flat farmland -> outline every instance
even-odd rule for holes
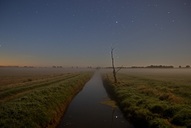
[[[162,127],[182,128],[191,126],[191,69],[124,69],[119,72],[117,76],[118,80],[118,83],[114,83],[113,77],[111,73],[107,73],[104,78],[104,82],[106,86],[112,95],[114,95],[119,105],[123,111],[126,117],[130,119],[134,124],[138,125],[137,127],[143,126],[148,127],[157,127],[164,128]]]
[[[53,77],[57,75],[60,75],[70,73],[78,73],[86,71],[91,71],[87,69],[78,69],[60,68],[16,68],[2,67],[4,68],[0,68],[0,88],[2,88],[4,86],[9,86],[13,84],[22,83],[33,81],[35,80],[48,78]]]
[[[0,127],[12,127],[10,128],[19,127],[55,127],[59,122],[67,106],[70,102],[73,97],[82,89],[86,82],[90,79],[92,75],[92,71],[79,69],[77,70],[60,69],[46,68],[0,68]]]

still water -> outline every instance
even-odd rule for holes
[[[59,128],[133,128],[133,126],[124,118],[122,113],[121,112],[118,107],[114,107],[101,103],[104,101],[109,99],[108,95],[103,86],[103,85],[100,73],[97,71],[94,75],[89,82],[87,82],[85,86],[81,92],[76,96],[70,104],[65,114],[58,127]]]

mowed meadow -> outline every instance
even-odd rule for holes
[[[64,113],[65,110],[72,99],[83,87],[85,84],[91,77],[93,73],[92,71],[83,69],[75,69],[53,68],[0,68],[0,127],[12,128],[21,127],[31,127],[35,128],[42,127],[56,127]]]
[[[140,127],[163,128],[191,128],[191,69],[148,69],[144,68],[142,69],[123,69],[119,71],[117,75],[118,83],[114,83],[114,80],[111,72],[107,72],[103,77],[106,89],[117,101],[127,119],[129,119],[134,123],[136,127]]]

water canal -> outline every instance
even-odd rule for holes
[[[89,82],[87,82],[83,89],[73,100],[70,104],[65,114],[58,127],[59,128],[133,128],[133,127],[123,116],[123,115],[117,106],[109,105],[104,103],[110,102],[110,99],[107,94],[103,85],[100,73],[97,71],[94,75]]]

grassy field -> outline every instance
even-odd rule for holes
[[[35,69],[30,71],[20,71],[21,69],[16,69],[20,72],[16,72],[10,69],[11,74],[7,73],[1,74],[0,85],[0,127],[8,128],[27,127],[33,128],[44,127],[54,127],[58,124],[60,119],[63,115],[64,111],[71,100],[83,87],[87,81],[91,78],[92,72],[80,72],[75,73],[73,72],[69,73],[63,72],[57,72],[35,73],[36,71],[40,71]],[[9,80],[11,82],[5,82]]]
[[[104,81],[106,88],[117,100],[119,105],[127,118],[131,120],[137,127],[165,128],[182,128],[191,127],[191,70],[177,70],[159,69],[157,70],[153,69],[149,71],[142,69],[141,68],[139,72],[137,69],[135,71],[131,70],[122,71],[117,75],[119,83],[115,84],[113,82],[113,78],[111,73],[104,74]]]

